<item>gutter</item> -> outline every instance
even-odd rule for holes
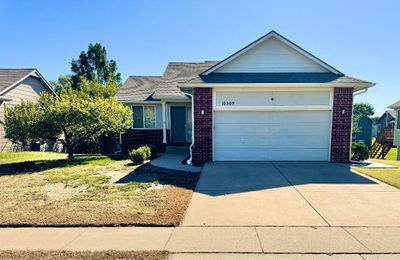
[[[362,89],[353,93],[353,97],[367,92],[368,90],[368,88],[363,88],[365,89]]]
[[[191,97],[191,105],[192,127],[191,144],[189,148],[190,150],[190,158],[185,162],[189,165],[192,165],[192,158],[194,142],[194,102],[193,95],[185,92],[185,95],[187,95]]]

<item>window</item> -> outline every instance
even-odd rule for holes
[[[146,105],[144,106],[132,106],[133,116],[133,120],[134,120],[133,124],[133,128],[155,128],[156,124],[156,110],[155,106]]]

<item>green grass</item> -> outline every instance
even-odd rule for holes
[[[385,160],[379,159],[369,159],[376,162],[396,166],[399,168],[369,168],[355,167],[355,170],[362,173],[379,180],[390,185],[400,189],[400,161],[396,160],[397,153],[397,149],[396,148],[392,148],[388,155],[387,155]]]
[[[114,159],[103,155],[93,155],[77,156],[73,161],[68,161],[65,154],[41,152],[17,152],[13,153],[0,153],[0,217],[0,225],[64,226],[69,225],[73,226],[130,225],[142,224],[151,225],[178,225],[190,200],[195,183],[190,183],[190,188],[174,185],[178,179],[187,181],[184,175],[165,175],[161,177],[151,172],[139,170],[137,166],[132,166],[130,160],[119,158]],[[125,178],[128,176],[145,176],[141,178]],[[116,181],[124,178],[128,180],[117,184]],[[162,180],[164,185],[159,185]]]
[[[43,160],[47,160],[66,159],[67,155],[63,153],[47,152],[1,152],[0,155],[0,164],[13,163],[32,161]]]
[[[385,158],[385,160],[397,160],[397,148],[395,147],[393,148],[391,148],[391,149],[388,153]]]

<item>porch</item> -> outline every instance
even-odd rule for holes
[[[192,141],[192,107],[191,102],[179,102],[175,101],[171,102],[163,101],[153,101],[149,102],[127,104],[131,107],[133,119],[132,127],[120,136],[120,146],[123,151],[128,151],[136,148],[142,145],[149,145],[157,147],[160,152],[164,152],[167,145],[176,146],[189,146]]]

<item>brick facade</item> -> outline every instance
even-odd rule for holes
[[[212,120],[213,116],[212,99],[212,88],[194,88],[193,93],[194,119],[194,144],[193,149],[192,160],[194,164],[203,164],[201,163],[212,161]]]
[[[159,151],[163,152],[165,148],[165,144],[163,144],[163,129],[128,129],[122,136],[122,147],[121,147],[123,151],[129,151],[133,149],[137,148],[142,145],[149,145],[156,146]],[[167,141],[169,144],[170,136],[170,132],[171,131],[167,130]]]
[[[333,103],[332,124],[331,149],[331,162],[348,162],[350,158],[351,135],[352,117],[353,93],[353,88],[335,88],[334,91]]]

